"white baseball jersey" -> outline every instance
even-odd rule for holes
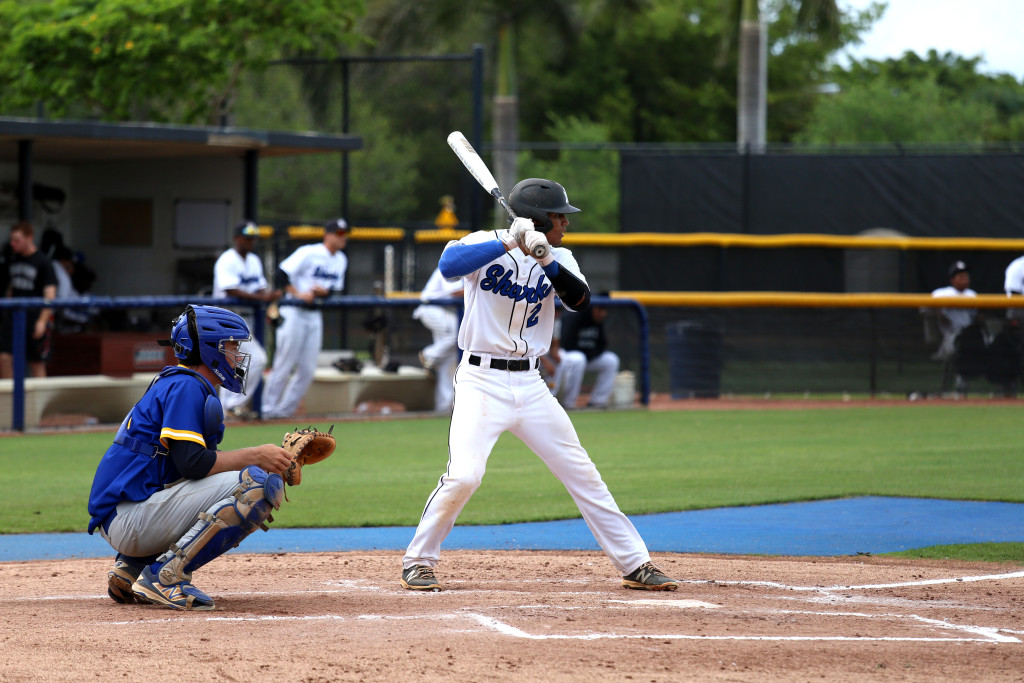
[[[264,417],[286,417],[294,414],[314,379],[318,358],[323,342],[323,321],[320,309],[295,306],[281,306],[280,311],[283,322],[276,332],[276,350],[272,369],[268,378],[263,399]],[[340,251],[332,254],[323,243],[299,247],[278,266],[288,275],[292,287],[304,293],[319,285],[337,295],[343,290],[347,261],[346,255]]]
[[[1019,295],[1024,294],[1024,255],[1011,262],[1005,271],[1004,289],[1008,296],[1012,294]]]
[[[233,248],[226,250],[217,260],[214,267],[213,297],[228,297],[227,290],[235,289],[250,293],[255,293],[268,288],[268,283],[265,277],[261,260],[255,253],[249,252],[244,257]]]
[[[539,357],[546,354],[550,346],[554,322],[555,291],[543,269],[535,259],[518,249],[514,249],[463,278],[465,311],[459,333],[459,346],[466,352],[488,354],[495,358]],[[560,267],[566,268],[586,284],[578,264],[568,249],[553,247],[552,252]],[[493,231],[477,231],[459,240],[465,244],[475,244],[498,239]]]
[[[279,264],[279,268],[288,275],[291,285],[301,292],[308,291],[318,285],[335,293],[340,293],[344,287],[344,280],[347,267],[347,257],[341,250],[332,255],[330,251],[323,243],[301,246]]]
[[[456,293],[463,289],[463,283],[461,278],[451,281],[445,279],[438,268],[436,268],[421,291],[420,300],[426,301],[450,298]]]
[[[939,309],[943,316],[950,321],[954,336],[972,323],[977,313],[976,309],[958,308]],[[931,293],[933,297],[976,297],[977,295],[973,289],[967,288],[961,291],[952,286],[946,286],[935,290]]]
[[[265,277],[261,259],[254,252],[248,252],[244,257],[235,249],[231,248],[222,253],[215,263],[214,272],[213,297],[230,297],[226,290],[238,290],[252,294],[268,288],[268,282]],[[250,354],[249,371],[245,394],[230,392],[221,386],[219,392],[220,400],[225,411],[229,412],[247,404],[261,383],[267,360],[267,354],[261,343],[254,336],[250,341],[242,344],[238,350]],[[251,332],[254,324],[252,308],[240,307],[236,312],[244,319]]]

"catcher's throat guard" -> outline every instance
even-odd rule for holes
[[[174,546],[158,559],[163,565],[158,573],[161,583],[168,585],[190,580],[192,572],[240,544],[245,538],[259,528],[267,530],[266,524],[273,521],[271,512],[280,508],[284,495],[284,484],[280,475],[268,473],[256,466],[248,466],[239,473],[239,483],[229,496],[219,501],[206,511],[199,513],[199,520]]]

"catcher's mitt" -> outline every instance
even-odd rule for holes
[[[299,485],[301,481],[302,467],[309,464],[315,464],[325,459],[334,452],[336,444],[335,439],[332,435],[333,429],[333,424],[327,433],[321,432],[309,427],[284,434],[282,447],[292,455],[292,464],[283,476],[284,482],[291,486]]]

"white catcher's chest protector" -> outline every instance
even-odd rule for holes
[[[516,248],[463,278],[465,287],[465,312],[459,332],[459,345],[465,352],[490,355],[495,358],[540,357],[548,352],[552,336],[556,296],[552,283],[538,262]],[[561,268],[567,268],[582,281],[586,282],[570,250],[562,248],[553,248],[553,253]],[[478,231],[459,240],[465,244],[475,244],[497,239],[492,231]]]

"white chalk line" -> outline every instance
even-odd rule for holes
[[[776,588],[794,591],[831,593],[844,590],[867,590],[935,585],[964,582],[997,581],[1024,577],[1024,570],[1010,573],[954,577],[916,581],[876,584],[820,586],[797,586],[771,581],[685,580],[680,582],[695,585],[731,585]],[[223,596],[252,595],[269,596],[335,593],[340,591],[314,589],[293,591],[238,591],[217,593]],[[109,599],[107,595],[60,595],[58,596],[16,596],[0,599],[0,601],[27,601]],[[330,580],[325,585],[334,585],[349,590],[374,591],[386,590],[388,588],[370,583],[366,580]],[[472,593],[508,593],[508,590],[483,590],[458,591],[460,595]],[[573,579],[562,579],[561,583],[574,583],[580,581]],[[431,592],[423,592],[422,595],[438,595]],[[572,591],[565,594],[577,594]],[[549,584],[554,581],[545,581]]]
[[[823,586],[795,586],[776,582],[764,581],[686,580],[682,582],[699,585],[706,584],[739,585],[777,588],[798,591],[832,592],[842,590],[867,590],[938,585],[961,582],[993,581],[1020,578],[1024,578],[1024,571],[1009,573],[945,578],[882,584],[845,585]]]
[[[874,615],[852,612],[816,612],[792,610],[768,610],[774,614],[799,614],[872,618],[909,619],[941,628],[973,634],[979,637],[942,638],[882,636],[785,636],[767,635],[721,636],[681,634],[627,634],[605,633],[577,634],[530,634],[494,618],[472,612],[447,615],[360,615],[355,617],[339,615],[311,615],[289,616],[272,615],[195,617],[200,613],[158,619],[104,622],[109,625],[151,624],[200,621],[221,622],[320,621],[372,620],[376,619],[397,620],[451,619],[467,616],[486,628],[511,636],[532,639],[569,639],[578,640],[655,638],[697,640],[839,641],[961,642],[1020,643],[1019,639],[1007,634],[1020,635],[1024,632],[998,628],[956,624],[914,615],[884,614]],[[693,584],[749,585],[798,591],[831,592],[845,590],[863,590],[1019,578],[1024,577],[1024,571],[1009,573],[881,584],[850,585],[825,587],[792,586],[775,582],[757,581],[686,581]],[[382,587],[361,581],[342,580],[327,582],[344,590],[267,591],[261,592],[244,591],[227,593],[222,595],[293,596],[297,594],[338,594],[348,590],[380,591]],[[610,600],[606,602],[638,607],[661,607],[715,609],[719,605],[684,599],[637,599],[633,600]],[[10,598],[9,601],[109,599],[106,595],[84,596],[31,596]],[[552,609],[552,605],[538,605],[533,607]]]
[[[320,622],[385,621],[427,621],[469,619],[490,631],[511,637],[532,640],[566,640],[661,639],[666,640],[757,641],[916,642],[957,642],[1020,643],[1020,639],[1000,633],[1000,629],[959,624],[913,615],[885,614],[878,615],[852,612],[840,613],[783,610],[771,612],[777,614],[800,614],[830,617],[884,618],[911,619],[926,625],[974,635],[954,637],[898,636],[728,635],[595,633],[573,634],[533,634],[495,618],[474,612],[467,611],[454,614],[388,615],[365,614],[356,616],[330,614],[289,616],[274,615],[224,616],[198,616],[202,613],[156,619],[98,622],[99,626],[129,626],[200,622],[211,623]]]
[[[469,616],[485,627],[507,636],[530,640],[594,640],[617,639],[631,640],[642,639],[678,640],[737,641],[806,641],[863,642],[977,642],[985,643],[1002,642],[1021,642],[1015,639],[1007,640],[993,638],[987,632],[980,637],[917,637],[895,636],[795,636],[763,635],[705,635],[683,634],[628,634],[606,633],[568,634],[532,634],[488,616],[470,613]]]

